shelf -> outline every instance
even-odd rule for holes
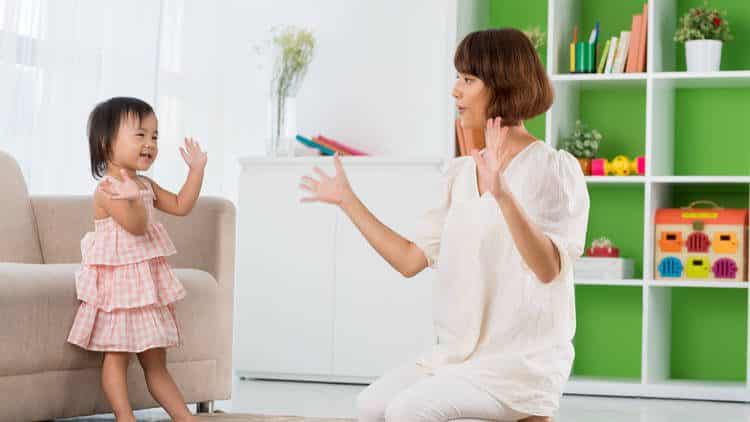
[[[680,184],[750,184],[750,176],[653,176],[649,179],[655,183]]]
[[[565,394],[598,395],[615,396],[638,397],[642,395],[643,389],[643,384],[638,380],[615,378],[577,376],[573,375],[565,386]]]
[[[346,156],[341,158],[344,164],[361,165],[433,165],[442,165],[446,160],[439,157],[399,157],[377,156]],[[310,165],[332,163],[332,157],[328,156],[283,157],[249,156],[238,158],[238,161],[241,166],[252,165]]]
[[[742,281],[701,281],[679,280],[669,281],[671,280],[652,280],[647,282],[647,286],[658,287],[665,287],[669,288],[676,287],[712,288],[729,288],[748,289],[748,282]]]
[[[654,80],[675,88],[727,88],[750,87],[750,71],[722,71],[718,72],[697,73],[691,72],[658,72],[651,75]]]
[[[631,286],[642,287],[644,284],[643,280],[637,279],[610,280],[596,280],[576,279],[575,282],[576,285],[585,285],[608,286]]]
[[[643,184],[646,182],[646,178],[643,176],[585,176],[587,183],[594,184]]]
[[[703,400],[739,401],[745,402],[750,400],[749,390],[744,382],[701,381],[679,380],[667,380],[662,382],[645,384],[641,385],[642,391],[641,397],[676,398],[682,399]]]
[[[624,87],[646,87],[647,73],[629,73],[607,74],[591,74],[566,74],[552,75],[551,79],[553,82],[576,85],[582,88],[601,88]]]

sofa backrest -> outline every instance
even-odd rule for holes
[[[20,168],[15,160],[7,153],[0,151],[0,262],[31,263],[42,263],[42,257],[34,215],[24,178]]]

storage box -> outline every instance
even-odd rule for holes
[[[578,280],[615,280],[632,279],[634,271],[634,264],[632,259],[626,258],[585,257],[582,257],[575,261],[574,270],[574,278]]]

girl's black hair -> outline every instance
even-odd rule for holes
[[[112,150],[112,144],[116,136],[122,121],[128,118],[135,118],[139,121],[153,113],[153,108],[147,103],[137,98],[125,97],[115,97],[98,104],[89,115],[87,130],[90,152],[91,171],[94,178],[98,179],[105,175],[108,160],[111,156]]]

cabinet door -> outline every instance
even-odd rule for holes
[[[301,196],[298,186],[300,176],[311,172],[312,164],[264,164],[246,165],[240,177],[238,222],[239,226],[238,275],[236,280],[235,333],[235,367],[240,373],[249,372],[281,376],[287,374],[317,375],[330,373],[332,352],[333,272],[333,242],[336,214],[333,207],[320,204],[303,204],[298,201]]]
[[[336,233],[336,271],[333,372],[337,376],[376,378],[391,368],[416,359],[428,350],[433,341],[431,284],[435,275],[430,268],[413,278],[406,279],[389,265],[364,239],[353,224],[342,214],[339,220]],[[365,204],[382,222],[403,236],[411,239],[418,219],[435,201],[440,191],[440,172],[438,165],[395,165],[381,166],[353,165],[347,168],[352,186]]]

